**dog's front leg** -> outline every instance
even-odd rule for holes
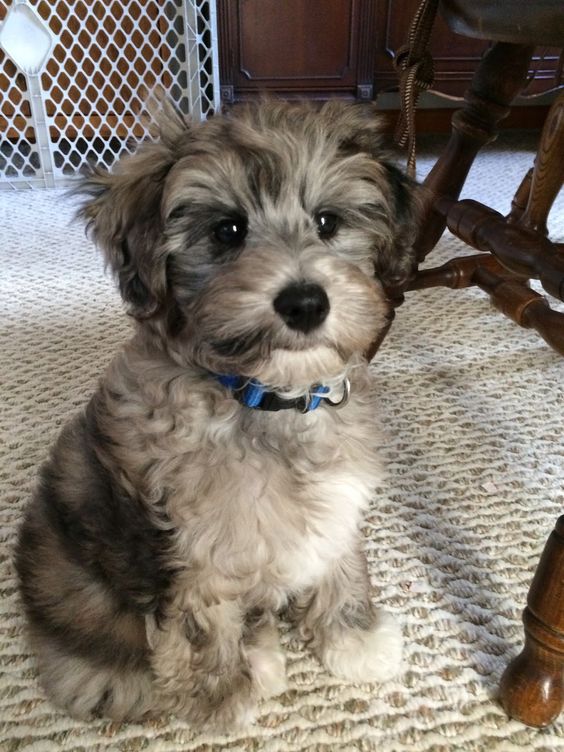
[[[298,622],[300,635],[311,641],[312,647],[329,671],[340,678],[358,682],[386,680],[398,673],[401,661],[402,645],[401,629],[393,617],[385,611],[374,606],[370,598],[370,586],[365,558],[358,542],[357,548],[335,563],[316,588],[296,599],[290,614]]]
[[[148,638],[151,649],[151,662],[156,684],[168,710],[182,716],[199,725],[207,724],[226,729],[248,725],[253,721],[258,694],[253,684],[243,645],[244,622],[240,607],[236,599],[209,605],[191,602],[190,607],[168,604],[164,618],[148,622]]]

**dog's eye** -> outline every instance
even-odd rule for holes
[[[321,239],[331,239],[336,233],[340,224],[340,220],[338,216],[330,212],[320,212],[315,216],[318,234]]]
[[[240,246],[243,242],[247,234],[247,223],[245,219],[241,218],[231,218],[220,221],[213,229],[213,236],[222,244],[234,248]]]
[[[167,220],[170,222],[175,222],[180,219],[186,216],[187,211],[186,206],[180,205],[173,208],[172,210],[168,215]]]

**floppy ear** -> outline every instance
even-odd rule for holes
[[[330,100],[320,109],[320,116],[326,124],[327,132],[332,133],[337,140],[340,153],[350,153],[364,152],[372,157],[376,157],[382,154],[382,121],[374,104],[350,104],[337,100]]]
[[[377,181],[378,190],[384,192],[388,206],[388,242],[378,247],[375,263],[376,273],[385,287],[402,289],[415,269],[416,261],[413,248],[419,221],[422,188],[414,181],[409,178],[390,160],[382,145],[382,120],[375,104],[349,105],[333,100],[322,107],[321,114],[328,127],[337,139],[339,151],[344,154],[365,153],[382,168]]]
[[[159,115],[155,134],[158,140],[142,144],[134,154],[122,158],[111,173],[95,166],[84,178],[75,192],[88,196],[79,213],[85,220],[98,246],[103,250],[106,260],[118,281],[120,291],[132,315],[138,319],[149,318],[159,310],[166,292],[166,260],[159,247],[162,230],[161,202],[166,176],[179,157],[179,150],[189,131],[189,124],[169,104],[163,104],[163,112]]]
[[[413,180],[403,173],[401,169],[384,159],[381,163],[384,169],[387,183],[386,190],[390,212],[388,218],[391,242],[379,250],[375,263],[375,271],[385,288],[400,291],[406,285],[416,268],[417,261],[413,245],[417,235],[421,211],[421,198],[422,188]]]

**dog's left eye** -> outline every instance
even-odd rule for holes
[[[318,234],[321,239],[330,239],[335,235],[338,229],[340,221],[338,216],[330,212],[320,212],[315,216]]]
[[[213,236],[222,244],[234,248],[240,246],[243,242],[247,234],[247,222],[242,218],[231,218],[220,221],[213,229]]]

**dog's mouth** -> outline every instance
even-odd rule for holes
[[[251,353],[267,355],[261,351],[266,349],[269,336],[268,330],[260,328],[251,332],[237,336],[222,339],[212,340],[210,343],[211,348],[218,356],[230,359],[237,359],[248,355]]]
[[[196,347],[196,359],[200,365],[215,373],[234,374],[257,379],[266,384],[288,386],[309,385],[338,377],[351,359],[365,354],[382,329],[388,326],[387,306],[382,305],[379,311],[372,311],[373,316],[365,318],[365,325],[353,331],[350,326],[345,337],[334,336],[344,329],[330,325],[329,316],[317,326],[305,331],[290,327],[279,317],[265,325],[235,333],[226,326],[212,332],[199,331],[202,337]]]
[[[277,326],[273,332],[272,328],[264,327],[232,337],[210,339],[210,346],[217,355],[228,358],[238,358],[253,355],[259,358],[269,357],[273,351],[278,350],[296,352],[304,352],[321,345],[339,348],[337,344],[333,343],[322,331],[315,331],[306,333],[284,332]]]
[[[291,372],[315,371],[313,378],[314,382],[324,372],[318,368],[307,367],[307,363],[318,360],[319,352],[334,352],[336,357],[331,360],[343,364],[347,358],[340,348],[322,338],[305,335],[300,338],[272,336],[272,332],[263,329],[241,336],[211,341],[208,346],[201,349],[205,361],[212,370],[242,375],[252,378],[258,378],[261,373],[268,383],[282,383],[278,377],[274,377],[280,363],[285,363],[283,370],[286,375],[283,383],[294,383],[294,379],[288,380]],[[266,379],[265,374],[267,370],[273,377]],[[296,367],[301,362],[302,366]]]
[[[213,373],[240,376],[258,380],[273,387],[309,388],[313,383],[320,383],[341,373],[352,353],[346,353],[342,346],[330,341],[322,326],[308,333],[296,332],[289,329],[280,321],[268,327],[264,326],[231,336],[222,337],[200,331],[203,338],[194,344],[193,355],[200,366]]]
[[[302,350],[279,348],[273,350],[269,359],[255,366],[253,376],[261,382],[267,384],[276,389],[294,388],[307,391],[314,383],[325,384],[329,381],[338,380],[342,381],[343,373],[346,369],[348,359],[334,347],[320,344]]]

